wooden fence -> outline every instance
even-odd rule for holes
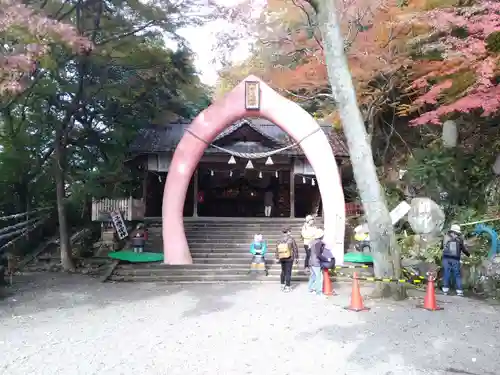
[[[145,209],[145,205],[142,199],[134,199],[131,197],[127,197],[129,198],[113,199],[107,198],[99,200],[92,199],[92,221],[105,222],[110,221],[110,212],[115,211],[120,211],[125,221],[142,220],[144,219]]]

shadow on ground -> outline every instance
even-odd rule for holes
[[[98,309],[113,305],[136,301],[152,300],[157,297],[166,297],[181,293],[196,302],[195,307],[184,312],[184,317],[194,317],[222,311],[231,307],[233,304],[223,298],[227,296],[233,296],[239,292],[248,289],[247,285],[242,284],[226,285],[213,284],[185,285],[177,285],[162,283],[116,283],[110,282],[102,283],[97,279],[87,276],[77,274],[49,273],[44,272],[21,275],[15,278],[12,286],[3,289],[3,293],[0,297],[0,318],[3,314],[28,315],[52,309],[58,310],[87,305],[93,309]]]

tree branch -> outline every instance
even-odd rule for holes
[[[124,33],[113,36],[107,39],[105,39],[99,43],[96,44],[100,46],[101,46],[106,44],[135,34],[155,25],[157,21],[150,21],[144,25],[140,27]]]

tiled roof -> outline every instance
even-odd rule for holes
[[[180,124],[156,125],[150,125],[139,130],[139,134],[130,147],[130,152],[135,153],[148,153],[173,151],[181,139],[185,131],[191,124],[179,123]],[[241,120],[227,128],[216,137],[217,141],[232,133],[242,126],[246,125],[251,127],[265,137],[282,146],[290,145],[294,141],[281,128],[266,120],[258,118],[256,119],[247,119]],[[330,125],[320,125],[327,136],[334,152],[336,156],[343,157],[348,157],[348,150],[342,133],[335,131]],[[246,146],[238,142],[237,148],[244,148],[246,151],[241,150],[241,152],[266,152],[271,150],[266,147],[250,142]],[[299,149],[295,148],[287,153],[295,154],[303,154]],[[207,149],[207,152],[216,152],[215,150]]]

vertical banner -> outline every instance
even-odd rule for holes
[[[128,237],[128,232],[125,225],[123,218],[120,212],[118,211],[111,211],[110,214],[111,219],[115,229],[118,235],[118,238],[121,240],[127,237]]]

